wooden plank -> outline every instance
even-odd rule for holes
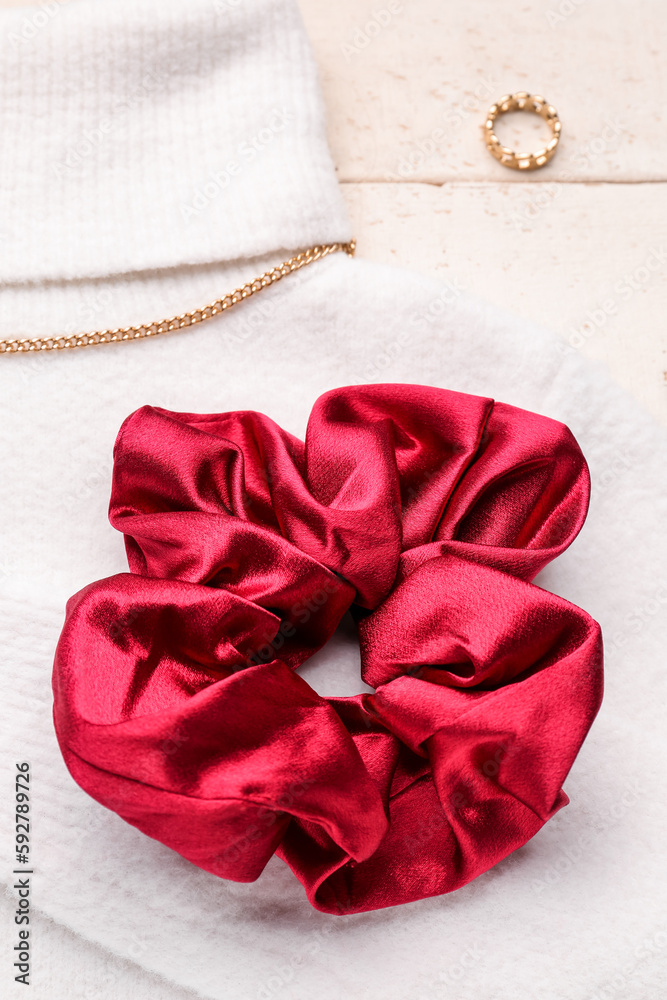
[[[480,128],[490,103],[507,92],[522,90],[543,94],[557,108],[563,123],[563,141],[551,164],[527,177],[529,182],[586,180],[630,181],[667,179],[667,19],[663,0],[525,0],[520,4],[490,0],[444,3],[440,0],[341,0],[299,0],[320,69],[328,111],[330,142],[341,180],[406,180],[438,184],[449,180],[525,182],[526,176],[499,165],[484,148]],[[519,125],[506,122],[501,138],[515,147],[536,148],[549,129],[536,115],[516,114]]]
[[[404,266],[437,276],[559,333],[567,346],[603,363],[617,380],[667,426],[667,216],[656,213],[656,199],[665,203],[667,185],[590,185],[470,184],[452,183],[443,187],[404,184],[345,184],[343,188],[357,238],[359,256]]]

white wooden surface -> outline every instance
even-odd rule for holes
[[[299,0],[318,62],[327,106],[330,142],[353,221],[360,255],[439,275],[557,331],[576,349],[600,362],[667,427],[667,5],[661,0],[470,0],[461,5],[434,0],[368,3],[364,0]],[[507,170],[490,157],[482,143],[480,125],[492,100],[513,89],[541,93],[557,107],[563,123],[563,138],[557,155],[547,167],[528,176]],[[513,115],[501,137],[512,145],[531,148],[547,126],[534,116]]]

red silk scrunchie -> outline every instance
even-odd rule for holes
[[[363,911],[441,894],[462,886],[526,842],[567,800],[561,786],[599,707],[603,683],[600,628],[585,612],[528,581],[572,542],[586,517],[589,489],[588,469],[570,430],[555,421],[484,398],[409,384],[334,389],[315,402],[304,444],[255,411],[195,416],[144,406],[125,421],[116,444],[110,522],[125,533],[130,572],[91,584],[70,600],[54,667],[55,727],[72,777],[94,798],[208,872],[237,881],[256,880],[274,851],[290,865],[316,908],[333,914]],[[358,621],[363,677],[376,693],[338,698],[321,698],[294,670],[329,639],[349,607]]]

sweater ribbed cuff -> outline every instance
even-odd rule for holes
[[[27,334],[43,326],[45,297],[59,303],[58,312],[77,309],[92,292],[88,282],[132,275],[134,286],[148,272],[153,283],[160,272],[224,265],[261,257],[274,260],[315,243],[349,239],[350,231],[325,137],[323,108],[313,60],[296,5],[286,0],[49,0],[39,7],[0,11],[0,35],[5,43],[0,68],[0,129],[4,150],[0,162],[0,278],[7,300],[0,305],[4,330],[12,312]],[[44,282],[62,286],[46,295]],[[145,308],[156,308],[152,294]]]

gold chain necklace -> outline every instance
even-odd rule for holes
[[[330,254],[342,251],[350,256],[354,256],[356,240],[346,243],[336,243],[314,246],[293,256],[282,264],[265,272],[261,276],[202,308],[156,322],[127,327],[59,337],[41,337],[18,339],[14,338],[0,340],[0,353],[30,352],[68,349],[122,341],[141,339],[192,326],[207,320],[268,287],[288,275]]]

